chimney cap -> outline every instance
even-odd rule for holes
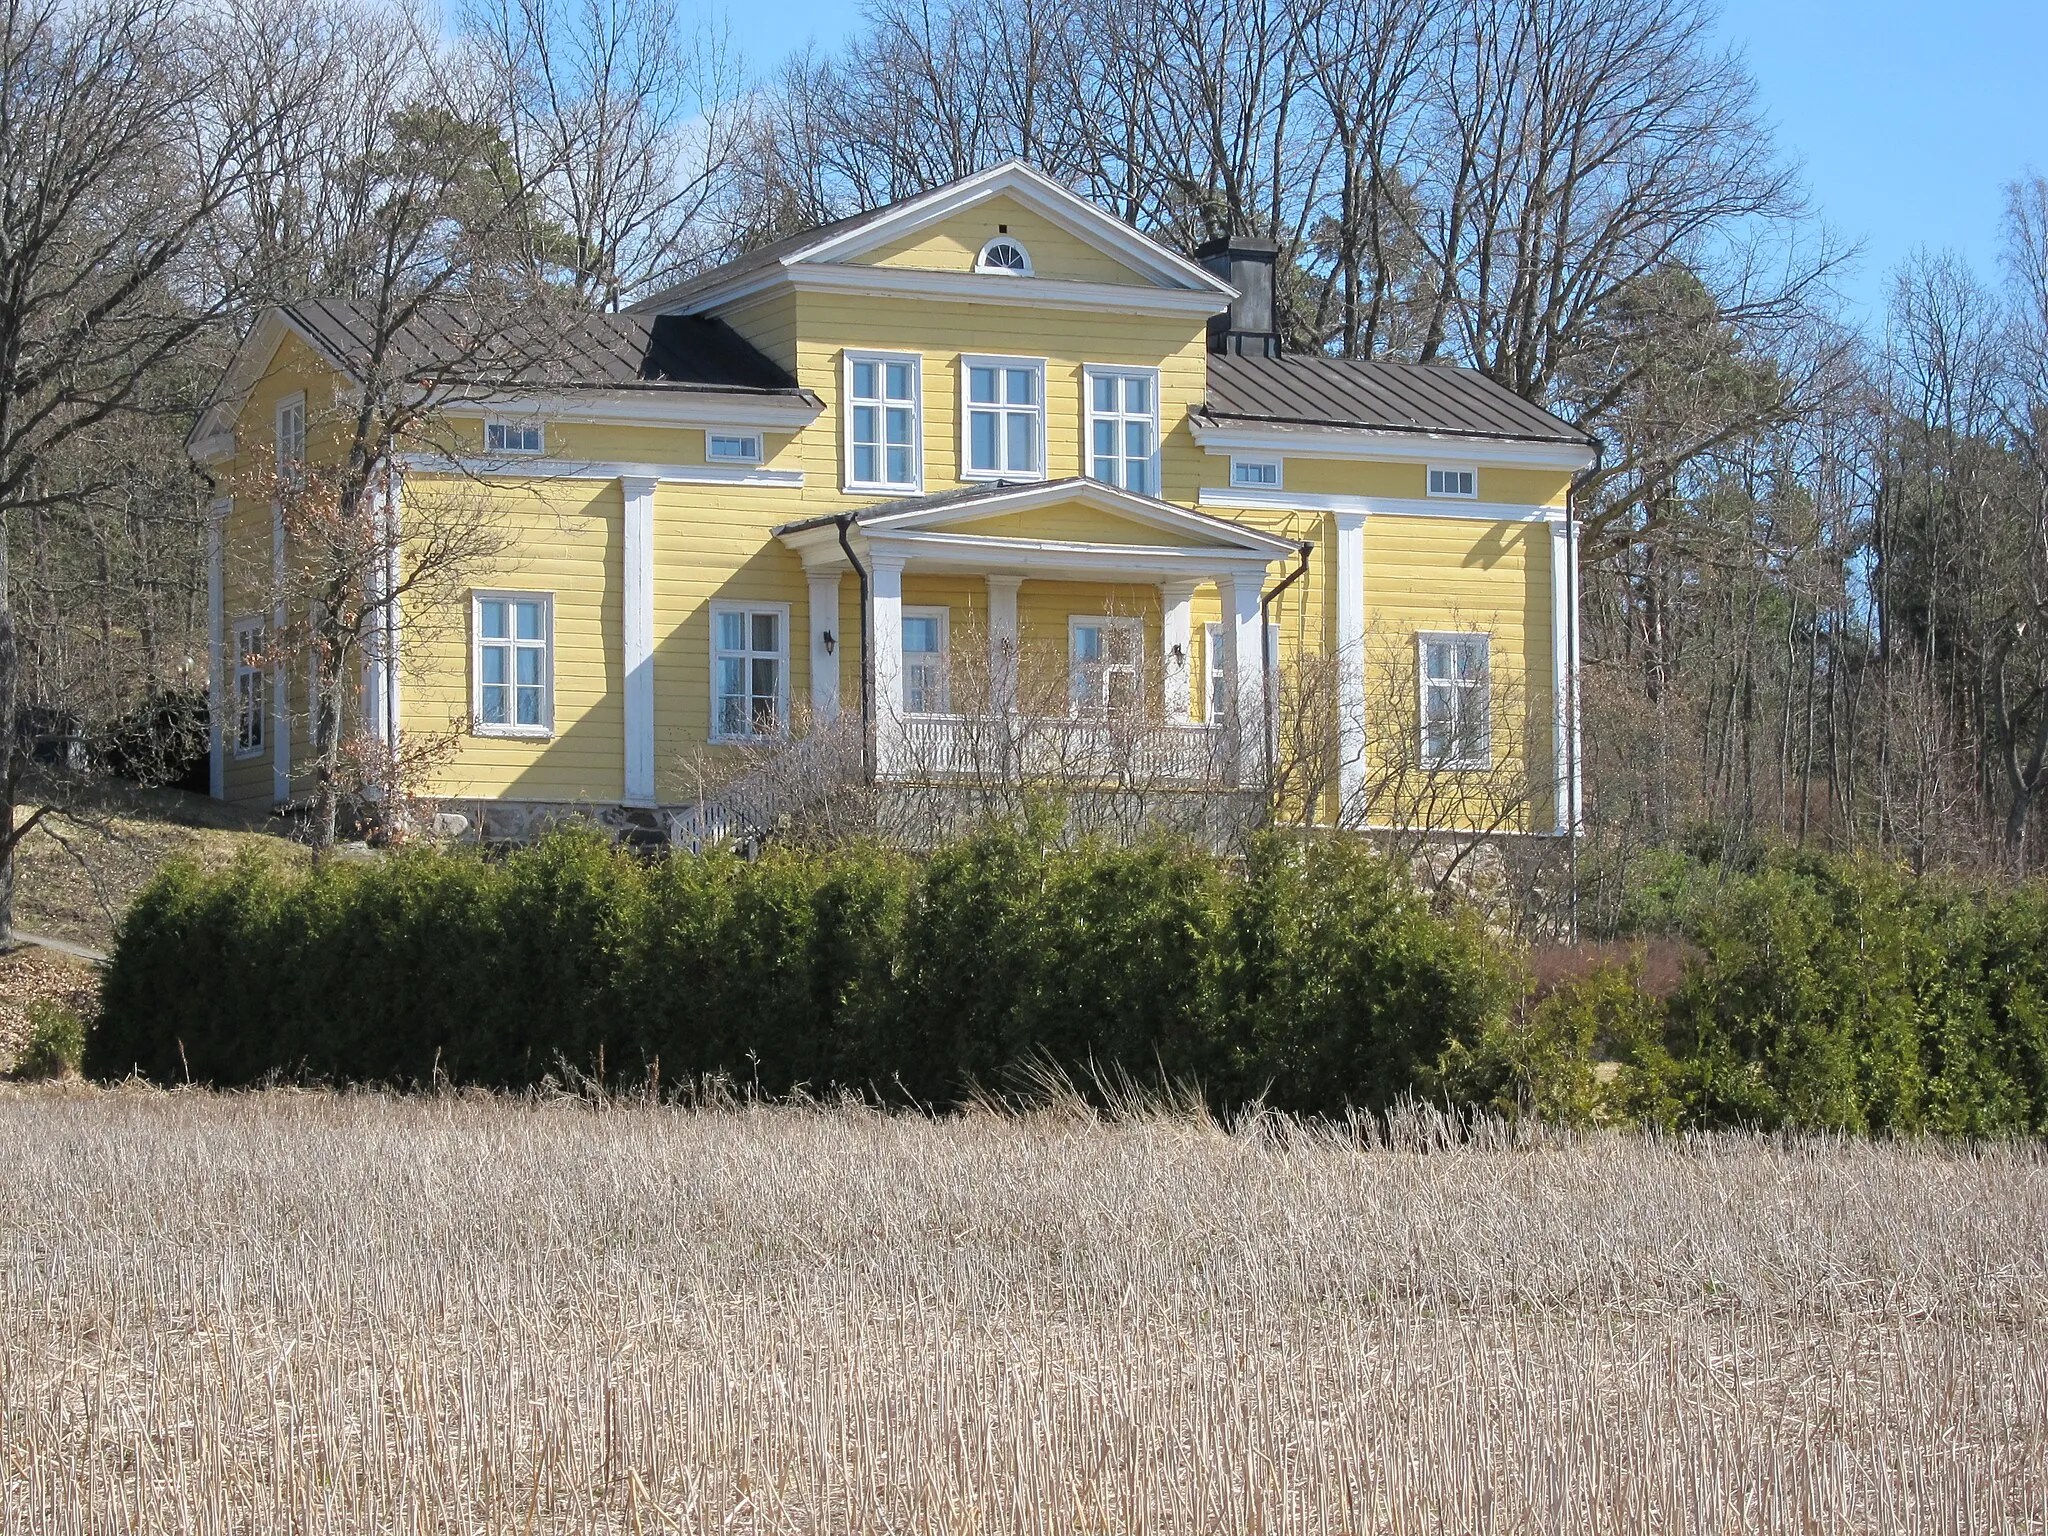
[[[1280,247],[1276,241],[1248,234],[1229,234],[1204,241],[1195,248],[1194,254],[1199,258],[1230,254],[1278,256]]]

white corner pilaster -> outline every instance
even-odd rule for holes
[[[1551,645],[1553,712],[1554,830],[1560,834],[1570,831],[1572,810],[1570,734],[1571,700],[1570,629],[1569,619],[1571,582],[1570,537],[1567,522],[1561,517],[1550,522]]]
[[[874,649],[876,770],[879,776],[888,776],[897,768],[902,756],[899,740],[903,722],[902,655],[902,556],[876,553],[870,556],[870,582],[872,609],[872,641]]]
[[[1023,577],[1007,574],[988,574],[986,578],[988,601],[989,658],[989,707],[994,714],[1007,714],[1015,708],[1020,637],[1018,613],[1018,599]]]
[[[223,727],[225,706],[224,657],[224,553],[225,525],[232,511],[232,498],[218,498],[211,504],[208,526],[208,609],[209,655],[208,686],[209,712],[209,795],[216,800],[225,798],[225,753]]]
[[[807,569],[811,713],[815,725],[836,720],[840,712],[841,669],[838,653],[845,643],[840,611],[841,569]]]
[[[1232,705],[1241,783],[1259,783],[1264,771],[1265,693],[1260,599],[1263,573],[1241,572],[1217,578],[1221,601],[1225,688]]]
[[[281,805],[290,799],[292,713],[291,702],[291,672],[280,653],[274,658],[272,672],[273,802]],[[272,566],[273,600],[270,631],[265,644],[276,649],[287,622],[284,594],[286,574],[286,537],[282,503],[272,502],[273,561]]]
[[[1192,603],[1197,583],[1189,581],[1159,583],[1162,606],[1163,708],[1165,717],[1169,722],[1184,723],[1191,721],[1193,696]]]
[[[624,506],[623,555],[624,798],[628,804],[651,805],[655,798],[654,635],[654,498],[657,481],[646,477],[621,477]]]
[[[1364,822],[1367,742],[1365,584],[1365,514],[1361,512],[1335,513],[1336,537],[1335,603],[1339,764],[1337,822],[1341,825]]]

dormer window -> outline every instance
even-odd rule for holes
[[[1021,242],[1004,233],[987,242],[977,258],[975,268],[976,272],[1003,275],[1026,276],[1032,275],[1031,261],[1028,252]]]

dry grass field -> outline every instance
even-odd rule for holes
[[[2048,1159],[2039,1147],[1961,1151],[1879,1144],[1518,1138],[1495,1126],[1453,1143],[1423,1114],[1371,1136],[1157,1114],[1104,1122],[1074,1110],[939,1121],[845,1109],[694,1109],[280,1093],[232,1096],[73,1088],[0,1091],[0,1528],[8,1532],[1306,1532],[2042,1532],[2048,1520]]]

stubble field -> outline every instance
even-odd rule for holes
[[[0,1528],[8,1532],[1501,1532],[2048,1531],[2048,1159],[2039,1148],[1954,1149],[1846,1143],[1451,1135],[1427,1114],[1319,1133],[1266,1120],[1227,1131],[1191,1115],[890,1117],[853,1108],[715,1109],[275,1093],[234,1096],[72,1088],[0,1094]]]

